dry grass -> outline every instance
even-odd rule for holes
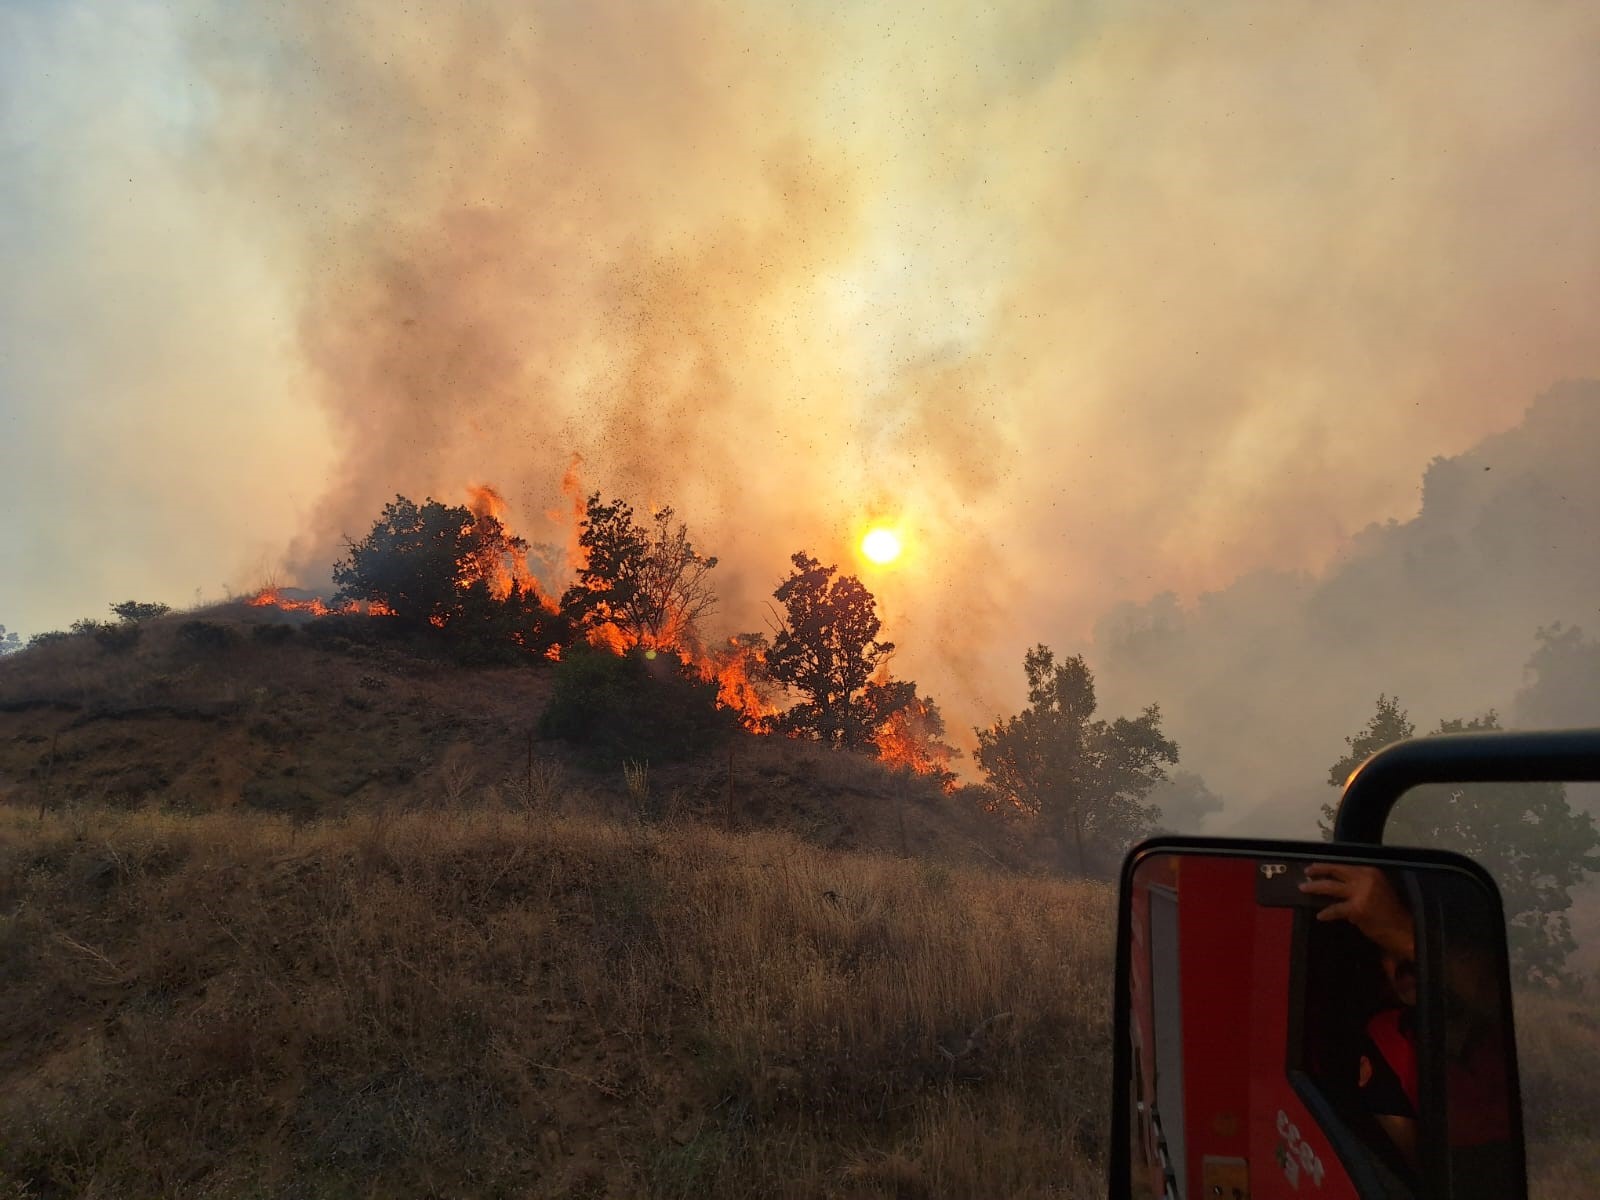
[[[1521,1069],[1531,1195],[1552,1198],[1600,1194],[1600,1137],[1595,1129],[1600,1112],[1600,1007],[1592,993],[1575,997],[1524,992],[1515,998],[1519,1064]]]
[[[731,836],[693,824],[664,828],[483,809],[364,817],[301,826],[250,811],[189,817],[99,808],[47,813],[0,807],[0,1182],[36,1195],[335,1196],[1059,1196],[1096,1194],[1107,1081],[1110,898],[1105,888],[993,876],[896,858],[830,853],[772,832]]]
[[[259,643],[247,610],[206,616],[235,622],[242,636],[230,651],[199,654],[174,637],[175,618],[152,623],[134,651],[115,655],[79,638],[6,659],[0,674],[0,1196],[654,1196],[1033,1197],[1099,1194],[1109,1055],[1110,896],[1107,890],[971,868],[1032,861],[964,802],[861,758],[779,739],[751,738],[708,760],[589,777],[528,735],[548,690],[545,672],[431,664],[390,646]],[[1600,1011],[1590,997],[1519,996],[1519,1030],[1535,1196],[1600,1192]],[[675,819],[686,814],[724,823],[731,799],[736,836]]]

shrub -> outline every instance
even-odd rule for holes
[[[295,630],[294,626],[287,624],[266,624],[253,627],[251,633],[252,639],[258,644],[266,646],[281,646],[292,638]]]
[[[199,652],[221,653],[237,645],[240,635],[231,627],[213,622],[201,620],[191,620],[182,624],[177,631],[178,638],[190,648]]]
[[[551,646],[565,644],[571,637],[571,622],[564,616],[549,612],[535,589],[514,586],[504,598],[496,598],[482,580],[462,590],[459,612],[441,632],[454,659],[464,665],[518,664],[533,658],[542,659]]]
[[[121,621],[134,624],[165,616],[171,611],[170,606],[157,602],[140,602],[131,600],[112,605],[111,610]]]
[[[107,652],[120,653],[128,651],[138,644],[143,631],[138,624],[130,623],[115,624],[84,619],[73,623],[71,633],[91,636],[100,647]]]
[[[320,617],[310,622],[304,628],[305,636],[318,646],[335,652],[348,653],[358,646],[373,646],[397,633],[392,621],[386,618],[355,614],[336,613]]]
[[[583,746],[593,764],[615,767],[624,762],[663,762],[695,756],[729,736],[738,725],[733,713],[716,707],[717,684],[690,676],[675,655],[635,651],[623,656],[577,646],[567,652],[556,668],[553,695],[540,723],[541,736],[561,739]]]

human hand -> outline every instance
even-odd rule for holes
[[[1415,959],[1415,929],[1413,919],[1383,872],[1375,867],[1346,864],[1316,863],[1306,867],[1307,880],[1298,886],[1303,893],[1331,897],[1336,901],[1317,912],[1319,921],[1347,920],[1384,952],[1404,961]]]

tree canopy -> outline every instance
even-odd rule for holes
[[[766,671],[775,680],[805,697],[775,719],[775,727],[792,735],[809,737],[839,748],[866,749],[885,720],[915,699],[915,684],[907,681],[874,682],[874,676],[894,650],[893,644],[876,640],[881,627],[874,597],[855,576],[839,575],[837,566],[825,566],[802,550],[790,556],[794,567],[773,594],[786,614],[766,655]]]
[[[1206,818],[1224,808],[1223,800],[1211,790],[1200,775],[1185,771],[1174,771],[1167,780],[1157,785],[1148,795],[1148,800],[1158,810],[1157,821],[1161,830],[1177,834],[1192,835],[1201,833]]]
[[[1158,814],[1146,797],[1166,777],[1165,766],[1178,762],[1178,746],[1162,733],[1159,707],[1151,704],[1136,718],[1097,719],[1094,678],[1081,655],[1058,662],[1052,650],[1041,644],[1026,653],[1024,664],[1030,707],[987,728],[975,730],[979,743],[974,758],[999,798],[1045,820],[1059,839],[1064,861],[1070,846],[1078,873],[1087,873],[1094,855],[1117,852],[1152,829]]]
[[[696,632],[696,623],[714,608],[715,596],[709,576],[718,559],[698,553],[690,541],[686,525],[676,521],[670,506],[654,511],[646,527],[636,521],[633,508],[619,498],[603,503],[598,491],[588,497],[578,539],[584,558],[575,583],[562,597],[562,610],[580,627],[591,630],[608,626],[616,631],[617,648],[677,649],[685,647]]]
[[[1557,624],[1536,630],[1537,645],[1526,665],[1527,682],[1516,698],[1514,709],[1518,723],[1533,728],[1557,728],[1600,725],[1600,642],[1586,639],[1580,627]]]
[[[171,612],[170,606],[159,602],[142,602],[131,600],[111,605],[111,611],[121,620],[128,623],[138,623],[159,618]]]
[[[430,498],[420,505],[401,495],[387,505],[367,536],[348,545],[349,556],[332,567],[337,601],[354,600],[383,605],[399,620],[412,626],[444,626],[462,614],[468,589],[479,582],[488,590],[497,578],[509,579],[529,547],[525,540],[509,534],[497,517],[487,513],[475,515],[466,507],[449,506]]]
[[[1566,959],[1575,946],[1567,913],[1571,906],[1570,890],[1590,871],[1600,870],[1600,836],[1590,815],[1572,810],[1561,782],[1426,786],[1408,791],[1391,814],[1385,832],[1385,842],[1447,849],[1466,855],[1486,868],[1501,889],[1508,925],[1508,941],[1514,973],[1525,979],[1555,981],[1564,978]],[[1342,788],[1350,773],[1372,753],[1391,742],[1414,736],[1415,727],[1397,698],[1384,695],[1364,730],[1346,740],[1348,751],[1329,768],[1329,784]],[[1442,719],[1434,734],[1500,729],[1497,714],[1492,711],[1472,719]],[[1325,828],[1330,827],[1334,810],[1332,804],[1323,806]]]
[[[4,625],[0,625],[0,656],[14,652],[21,648],[20,636],[15,632],[8,632]]]

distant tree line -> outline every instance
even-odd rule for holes
[[[1588,873],[1600,870],[1600,835],[1590,814],[1572,809],[1562,782],[1426,785],[1407,792],[1386,823],[1384,839],[1395,844],[1440,848],[1464,854],[1487,869],[1500,888],[1508,922],[1508,942],[1514,971],[1526,981],[1570,982],[1565,964],[1575,945],[1570,926],[1571,891]],[[1329,769],[1328,784],[1342,789],[1352,772],[1380,748],[1416,736],[1416,727],[1396,696],[1379,695],[1375,711],[1361,731],[1345,739],[1347,750]],[[1494,710],[1474,717],[1442,719],[1431,735],[1501,729]],[[1331,803],[1322,805],[1322,829],[1328,835],[1336,812]]]

